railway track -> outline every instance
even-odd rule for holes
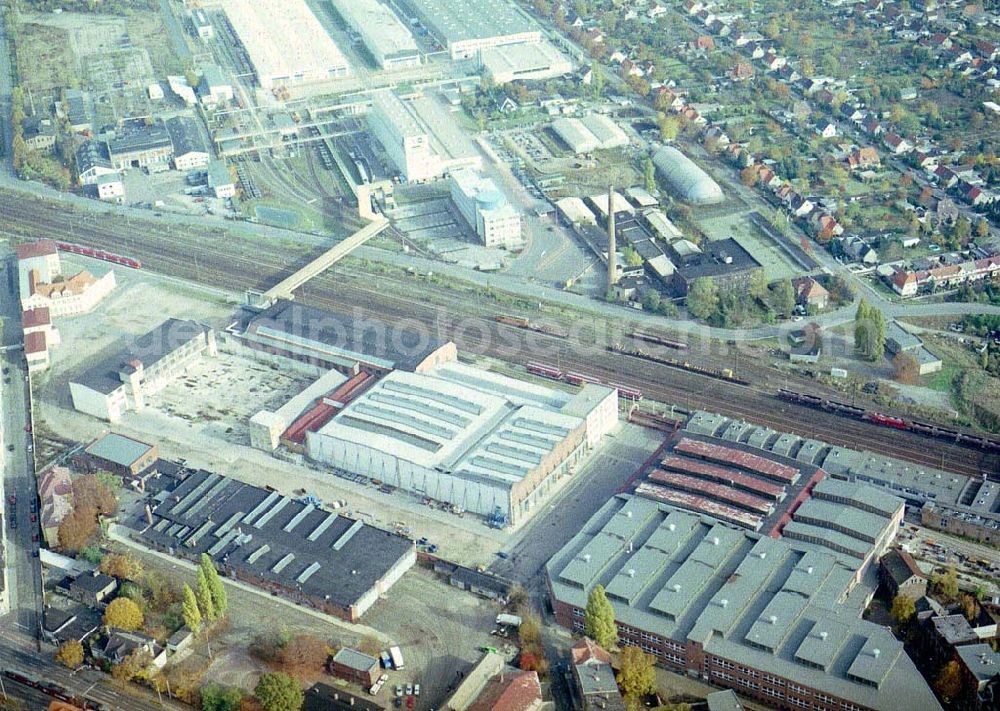
[[[430,335],[452,337],[462,351],[520,363],[537,360],[641,388],[648,398],[694,409],[702,409],[833,444],[876,452],[922,465],[971,476],[1000,471],[1000,458],[966,446],[930,440],[913,432],[895,431],[775,399],[771,393],[665,367],[622,354],[606,353],[600,346],[582,347],[560,338],[497,323],[488,308],[465,303],[455,306],[455,298],[429,292],[429,297],[442,298],[442,303],[388,294],[381,274],[372,286],[328,271],[311,281],[302,302],[372,318],[421,324]],[[290,264],[282,246],[266,242],[202,236],[192,230],[148,222],[131,221],[131,229],[114,215],[100,221],[80,221],[76,214],[46,202],[27,200],[0,193],[0,208],[10,233],[51,237],[121,252],[141,259],[146,269],[238,291],[250,288],[263,290],[294,271],[300,264]]]

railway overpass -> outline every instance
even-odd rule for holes
[[[280,299],[294,299],[293,292],[308,281],[324,271],[343,258],[355,249],[379,234],[389,226],[389,221],[380,215],[374,215],[371,222],[335,245],[324,253],[283,280],[262,294],[247,294],[251,305],[265,308]]]

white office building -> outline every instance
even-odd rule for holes
[[[410,183],[439,179],[454,170],[481,167],[482,160],[472,143],[449,112],[432,96],[424,96],[402,99],[390,90],[386,89],[372,94],[372,108],[368,115],[369,126],[404,179]]]
[[[521,216],[508,202],[505,196],[497,187],[493,181],[470,169],[451,172],[450,180],[451,197],[461,214],[487,247],[499,247],[507,249],[514,249],[522,246]]]

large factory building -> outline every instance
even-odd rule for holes
[[[232,325],[226,332],[226,346],[229,350],[261,360],[273,360],[285,365],[293,361],[317,374],[333,369],[350,376],[363,370],[377,375],[397,369],[419,372],[458,358],[454,342],[435,338],[411,325],[402,325],[309,307],[294,301],[281,300],[264,311]]]
[[[641,647],[666,668],[745,695],[769,707],[826,711],[881,711],[885,709],[940,709],[939,703],[903,647],[888,628],[861,618],[878,584],[870,563],[836,550],[842,540],[852,548],[873,546],[857,529],[858,522],[872,520],[879,538],[892,539],[899,527],[897,518],[867,511],[867,500],[882,501],[886,495],[864,486],[843,502],[811,498],[803,506],[835,510],[833,519],[823,513],[823,533],[813,542],[751,532],[713,517],[640,496],[618,495],[611,499],[547,565],[547,580],[558,623],[581,634],[588,595],[595,586],[602,585],[614,610],[621,644]],[[903,501],[895,499],[890,509],[902,511]]]
[[[377,0],[332,0],[333,6],[347,24],[360,36],[366,47],[381,69],[391,69],[419,65],[421,61],[420,52],[409,30],[387,6]]]
[[[374,134],[404,179],[409,182],[419,182],[438,179],[456,169],[481,167],[482,159],[471,142],[449,113],[431,97],[421,96],[403,99],[387,89],[373,93],[373,104],[367,118]]]
[[[481,49],[521,43],[541,41],[541,29],[506,0],[483,3],[476,0],[405,0],[405,5],[438,41],[448,49],[453,60],[475,58]]]
[[[612,387],[586,385],[574,396],[454,362],[442,365],[427,373],[394,372],[386,376],[317,431],[307,434],[307,450],[310,458],[348,472],[378,479],[392,486],[450,504],[483,516],[492,516],[514,525],[524,521],[561,479],[573,473],[574,465],[617,423],[617,393]]]
[[[350,72],[347,60],[313,13],[303,0],[222,0],[221,6],[249,57],[261,87],[268,89],[320,82],[345,76]]]

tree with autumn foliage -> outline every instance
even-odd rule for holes
[[[141,561],[134,555],[130,553],[120,554],[115,553],[106,555],[102,559],[99,568],[101,572],[107,575],[121,579],[135,582],[140,580],[143,576],[144,568]]]
[[[113,600],[105,610],[104,619],[104,624],[109,627],[114,627],[129,631],[137,630],[142,627],[144,620],[143,612],[134,601],[126,597],[118,597]]]
[[[81,642],[75,639],[70,639],[61,645],[58,649],[55,655],[55,661],[70,669],[75,669],[83,663],[84,659],[84,650]]]

